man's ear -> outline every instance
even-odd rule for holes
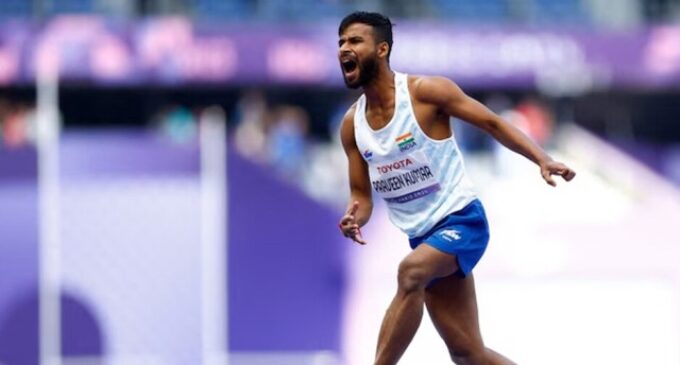
[[[386,41],[385,41],[378,43],[378,52],[377,54],[379,58],[387,58],[387,56],[389,53],[390,47]]]

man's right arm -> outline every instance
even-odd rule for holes
[[[368,222],[372,212],[372,197],[370,179],[368,172],[368,167],[361,154],[356,144],[353,119],[354,111],[354,106],[348,110],[343,120],[340,131],[342,144],[348,160],[349,169],[350,199],[346,213],[341,222],[341,228],[345,234],[360,243],[365,243],[361,239],[359,229]]]
[[[552,186],[557,185],[551,176],[556,175],[562,176],[564,180],[569,181],[574,178],[575,172],[564,164],[553,160],[544,150],[521,131],[479,102],[465,94],[455,83],[448,79],[441,77],[422,77],[417,81],[416,96],[421,101],[435,105],[445,114],[456,117],[472,124],[484,130],[509,149],[524,156],[538,165],[543,179]]]

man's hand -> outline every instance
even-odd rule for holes
[[[350,238],[356,242],[365,246],[366,242],[363,238],[361,234],[360,228],[355,219],[355,215],[358,209],[359,205],[358,201],[354,201],[350,207],[342,218],[339,224],[339,228],[344,236]]]
[[[549,161],[544,163],[540,164],[541,174],[543,178],[548,184],[552,186],[556,186],[556,183],[550,175],[558,175],[562,177],[565,181],[570,181],[576,176],[575,172],[564,164],[559,162],[553,161]]]

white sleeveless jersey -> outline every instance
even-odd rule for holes
[[[463,208],[476,198],[476,193],[466,175],[462,156],[453,135],[445,140],[435,140],[427,136],[420,127],[415,117],[408,88],[407,75],[395,72],[395,106],[392,118],[385,127],[375,130],[370,127],[365,116],[366,106],[365,94],[358,99],[354,116],[354,130],[356,143],[368,166],[373,192],[385,200],[388,207],[391,221],[411,238],[423,235],[446,216]]]

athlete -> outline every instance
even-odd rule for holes
[[[372,194],[376,194],[387,203],[391,221],[408,236],[413,251],[403,259],[398,268],[398,290],[386,313],[380,330],[375,361],[377,365],[396,364],[413,338],[420,324],[425,305],[437,330],[447,345],[452,360],[457,364],[514,364],[509,359],[485,347],[479,329],[476,297],[472,270],[485,251],[489,237],[488,225],[483,208],[466,176],[462,158],[452,133],[449,117],[455,117],[481,128],[510,149],[524,156],[538,165],[543,179],[552,186],[556,185],[552,175],[558,175],[568,182],[576,175],[569,167],[553,160],[538,146],[516,128],[467,95],[448,78],[408,75],[390,69],[389,59],[392,48],[392,22],[379,13],[355,12],[345,17],[339,27],[339,59],[345,83],[350,89],[362,88],[363,94],[344,116],[341,128],[341,140],[348,159],[351,196],[346,214],[341,218],[339,226],[342,234],[360,244],[366,244],[359,229],[369,221],[372,210]]]

